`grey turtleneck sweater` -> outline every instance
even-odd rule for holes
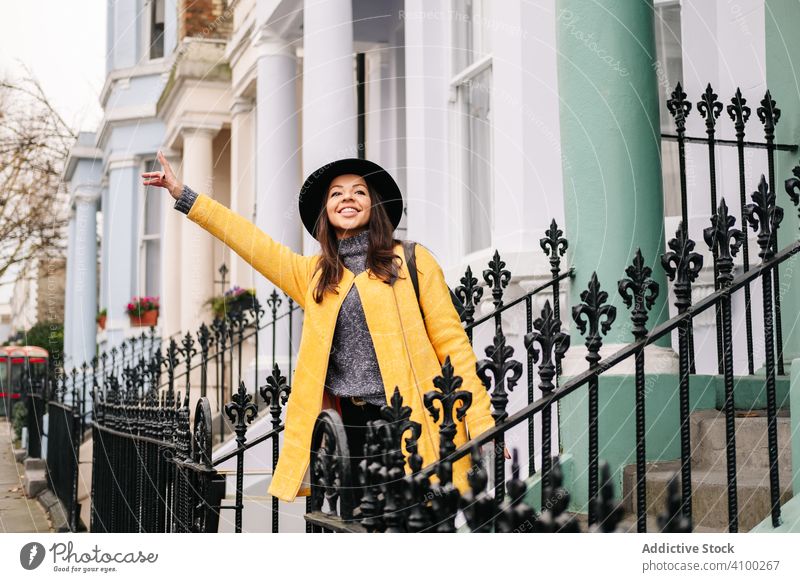
[[[353,396],[361,397],[371,404],[386,405],[386,399],[382,378],[371,338],[356,286],[354,283],[343,301],[336,322],[325,384],[325,388],[335,395],[344,397]],[[338,251],[344,265],[357,276],[366,269],[366,257],[368,246],[368,230],[357,235],[338,241]],[[197,196],[187,185],[183,190],[174,207],[185,214],[189,212]]]

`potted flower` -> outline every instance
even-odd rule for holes
[[[97,313],[96,320],[101,330],[104,330],[106,322],[107,316],[107,309],[103,308]]]
[[[221,318],[236,312],[258,308],[259,304],[255,295],[255,289],[245,289],[238,286],[234,286],[222,295],[213,297],[205,303],[211,307],[212,314],[217,318]]]
[[[143,297],[134,297],[128,304],[126,310],[130,318],[130,322],[132,327],[151,326],[156,325],[158,317],[159,303],[159,297],[153,297],[145,296]]]

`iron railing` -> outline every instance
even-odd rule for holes
[[[683,220],[663,257],[644,257],[639,251],[616,286],[631,314],[632,344],[601,360],[601,346],[617,315],[595,273],[588,280],[588,286],[570,312],[577,328],[585,336],[588,370],[559,383],[560,366],[571,342],[562,328],[560,286],[573,272],[560,267],[568,243],[554,220],[540,243],[551,265],[551,279],[513,301],[505,297],[511,276],[497,251],[484,272],[482,286],[469,268],[455,291],[466,307],[465,328],[471,341],[478,330],[490,328],[492,339],[476,369],[490,395],[496,427],[455,449],[451,430],[440,430],[440,461],[423,467],[415,449],[413,424],[398,394],[383,410],[383,420],[371,424],[365,455],[373,460],[349,468],[350,454],[337,412],[323,410],[315,426],[312,455],[312,495],[306,499],[306,531],[450,531],[460,511],[473,531],[507,531],[518,515],[524,515],[534,531],[574,529],[564,503],[554,512],[554,490],[563,493],[551,441],[552,411],[565,397],[586,386],[589,398],[588,430],[588,526],[605,531],[620,523],[599,455],[598,394],[602,375],[618,364],[633,360],[635,373],[636,530],[647,530],[645,347],[677,332],[679,369],[676,390],[679,402],[680,492],[671,496],[664,528],[693,529],[689,390],[694,367],[692,319],[712,307],[717,315],[717,354],[725,391],[728,528],[737,532],[736,446],[733,429],[733,343],[731,335],[731,297],[738,292],[748,295],[751,282],[762,279],[771,510],[773,526],[780,523],[780,489],[776,421],[776,375],[783,374],[780,305],[775,284],[778,265],[800,251],[797,241],[778,252],[776,232],[783,215],[773,190],[774,176],[762,177],[750,204],[740,204],[740,218],[758,232],[760,265],[746,260],[740,273],[734,268],[733,255],[746,250],[744,237],[724,199],[716,200],[716,179],[712,163],[712,217],[703,237],[714,259],[715,292],[692,304],[692,286],[703,263],[688,233],[684,146],[698,139],[685,136],[686,96],[678,86],[669,105],[679,128]],[[277,465],[283,408],[291,394],[292,318],[297,306],[288,298],[288,309],[278,315],[281,298],[275,290],[267,301],[273,317],[263,325],[260,305],[220,318],[164,348],[151,334],[149,351],[142,333],[139,358],[128,357],[125,346],[92,362],[73,383],[94,389],[96,413],[92,426],[95,437],[93,520],[106,531],[215,531],[221,509],[234,510],[235,531],[243,531],[245,453],[266,441],[272,441],[272,470]],[[246,341],[270,326],[273,337],[272,370],[263,387],[249,391],[242,372],[242,350]],[[517,361],[504,329],[503,315],[525,304],[525,359],[527,363],[527,404],[517,411],[508,411],[509,394],[523,377],[524,363]],[[436,389],[427,395],[428,408],[442,427],[453,426],[456,403],[466,401],[447,359]],[[660,290],[651,277],[658,262],[672,281],[677,315],[648,331],[648,312]],[[451,485],[451,463],[491,442],[491,472],[475,456],[470,477],[473,492],[462,495]],[[528,429],[527,477],[523,483],[517,449],[509,481],[502,455],[507,432],[524,422]],[[227,417],[236,436],[236,448],[211,461],[211,407],[206,396],[215,390],[221,440]],[[740,163],[742,147],[764,145],[774,174],[774,150],[790,148],[767,137],[763,145],[743,141],[744,100],[739,92],[729,111],[737,126]],[[235,504],[222,506],[218,466],[236,458]],[[289,324],[289,381],[275,362],[278,324]],[[269,410],[272,429],[248,441],[247,430],[264,404]],[[776,107],[768,94],[758,112],[766,126],[777,121]],[[700,111],[716,119],[721,108],[709,88]],[[797,206],[800,189],[800,166],[784,188]],[[475,315],[485,289],[491,294],[492,313],[476,319]],[[190,396],[198,393],[203,410],[196,409],[194,434],[189,430]],[[279,531],[279,500],[272,498],[272,531]],[[534,318],[534,301],[545,292],[553,295]],[[539,478],[540,503],[533,503],[529,485]],[[716,141],[711,124],[706,140],[712,157]],[[748,333],[747,356],[752,359],[752,330]],[[255,386],[261,378],[256,348]],[[359,498],[352,496],[353,485],[365,490]],[[167,450],[170,462],[154,461]],[[194,449],[198,432],[206,444]],[[201,375],[197,387],[192,381],[193,370]],[[106,487],[115,477],[123,485]]]

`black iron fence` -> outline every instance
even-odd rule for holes
[[[640,251],[616,287],[630,309],[634,342],[601,361],[602,341],[616,319],[616,308],[608,304],[608,296],[593,273],[579,303],[571,308],[573,320],[586,339],[588,369],[557,387],[554,383],[556,363],[564,357],[571,343],[548,300],[524,341],[529,355],[538,365],[538,387],[544,396],[510,416],[496,406],[504,394],[503,378],[518,379],[522,373],[498,324],[493,344],[477,368],[495,378],[492,396],[498,426],[456,449],[453,441],[456,415],[462,418],[471,403],[470,393],[456,389],[460,384],[447,359],[435,384],[439,389],[425,394],[425,403],[435,420],[440,417],[440,460],[423,468],[414,443],[419,431],[396,391],[391,406],[383,407],[382,420],[371,422],[364,452],[368,459],[356,467],[350,465],[346,436],[336,411],[324,411],[317,420],[311,454],[311,511],[305,516],[314,531],[453,531],[455,517],[461,510],[472,531],[504,531],[510,515],[531,515],[530,496],[515,474],[505,488],[498,484],[506,479],[503,462],[494,464],[495,492],[488,497],[485,474],[478,461],[475,447],[494,442],[494,451],[502,451],[506,431],[541,415],[541,520],[552,520],[553,492],[560,484],[550,457],[550,409],[566,396],[585,386],[588,391],[589,525],[604,530],[617,528],[619,508],[609,501],[613,496],[600,483],[598,404],[599,378],[609,369],[629,359],[635,360],[636,468],[636,529],[646,531],[647,502],[646,487],[645,347],[674,332],[678,332],[680,372],[678,378],[681,491],[670,496],[671,524],[680,515],[681,531],[693,528],[689,390],[691,374],[690,319],[709,309],[719,309],[722,326],[721,351],[725,396],[728,523],[730,532],[738,531],[738,508],[730,303],[732,295],[760,276],[764,298],[768,448],[772,525],[780,525],[780,489],[776,415],[775,362],[772,290],[773,273],[778,265],[800,251],[799,241],[776,253],[772,248],[783,213],[763,176],[745,212],[749,225],[757,230],[762,262],[734,277],[733,258],[741,245],[743,233],[737,229],[723,198],[703,235],[717,263],[721,288],[692,306],[690,288],[703,262],[682,226],[659,261],[674,285],[678,315],[648,331],[646,321],[659,289]],[[472,453],[471,491],[463,496],[452,485],[452,462]],[[800,180],[792,179],[785,185],[797,204]],[[411,473],[406,475],[401,443],[405,443]],[[574,531],[574,525],[562,525],[560,529]]]
[[[67,403],[58,397],[58,392],[47,402],[48,424],[47,436],[48,440],[47,465],[48,482],[51,489],[60,500],[66,514],[70,531],[75,532],[79,531],[80,504],[78,503],[79,451],[82,440],[80,407],[75,405],[77,400]]]
[[[731,200],[730,211],[735,214],[741,226],[747,219],[747,201],[748,187],[757,180],[746,176],[746,150],[764,150],[768,171],[767,176],[768,182],[774,189],[776,184],[775,165],[775,151],[797,152],[797,144],[781,144],[775,142],[775,130],[782,113],[768,89],[756,109],[756,114],[762,126],[763,141],[746,140],[752,109],[738,87],[726,107],[719,99],[710,83],[696,104],[697,113],[703,118],[706,129],[706,136],[686,136],[686,122],[694,107],[679,82],[666,104],[675,122],[676,134],[662,134],[662,138],[677,141],[678,147],[681,205],[681,224],[686,237],[689,222],[687,192],[686,145],[706,146],[708,154],[708,171],[709,213],[716,214],[718,207],[718,183],[717,160],[719,148],[736,147],[738,167],[738,201]],[[778,375],[784,375],[784,354],[779,269],[772,271],[773,282],[774,328]],[[755,368],[753,344],[754,336],[750,283],[744,286],[745,321],[748,373],[754,375]],[[748,272],[753,262],[748,236],[743,236],[741,240],[742,270]],[[732,124],[736,140],[718,138],[720,116]],[[716,307],[717,352],[721,352],[723,347],[723,327],[721,306]],[[714,265],[714,279],[715,291],[720,288],[719,268],[715,256]],[[693,334],[690,326],[689,336],[690,352],[694,356]],[[777,252],[777,238],[772,243],[772,253]],[[722,362],[720,358],[718,372],[723,373]],[[693,356],[689,363],[694,373],[694,361]]]
[[[782,375],[782,341],[777,266],[800,251],[800,241],[777,250],[777,230],[783,217],[774,189],[775,178],[762,176],[748,204],[739,200],[739,217],[733,217],[725,200],[716,196],[716,176],[712,160],[712,216],[703,236],[714,260],[715,291],[693,304],[691,290],[704,261],[689,236],[683,147],[700,139],[685,136],[685,119],[691,108],[679,86],[670,102],[679,130],[683,220],[663,257],[645,257],[638,251],[616,286],[631,314],[632,343],[603,360],[600,356],[603,340],[618,316],[596,274],[586,278],[587,287],[569,313],[585,340],[587,370],[567,380],[558,378],[571,340],[562,327],[560,288],[574,273],[560,265],[569,244],[554,220],[539,243],[550,264],[550,278],[517,298],[506,297],[512,275],[497,251],[482,274],[482,285],[468,268],[455,292],[465,306],[464,325],[471,342],[479,332],[491,337],[476,370],[490,394],[496,427],[456,449],[453,442],[454,414],[461,415],[468,404],[447,360],[434,390],[426,396],[427,407],[440,426],[440,461],[424,466],[416,451],[415,428],[398,394],[369,428],[364,462],[354,467],[338,413],[325,409],[317,420],[311,453],[312,491],[306,502],[306,531],[452,531],[459,515],[470,531],[572,531],[580,527],[569,507],[551,440],[553,411],[565,397],[585,388],[588,394],[588,529],[603,531],[619,530],[621,517],[610,480],[599,457],[598,397],[602,375],[621,362],[633,361],[635,385],[635,530],[647,530],[646,399],[645,347],[677,333],[679,370],[675,391],[679,402],[680,484],[674,479],[659,529],[686,532],[693,528],[689,389],[694,369],[692,319],[713,308],[717,323],[717,358],[724,387],[728,530],[738,531],[736,448],[734,429],[734,356],[731,299],[738,293],[746,295],[748,331],[746,356],[753,371],[751,284],[760,278],[763,298],[766,408],[772,524],[780,524],[780,488],[777,431],[776,375]],[[274,291],[267,301],[270,318],[257,302],[163,345],[153,334],[133,339],[72,373],[72,385],[94,394],[92,531],[216,531],[221,510],[233,511],[236,532],[243,530],[245,455],[256,446],[271,441],[273,471],[278,461],[283,409],[291,394],[292,318],[298,307]],[[745,147],[764,147],[773,174],[775,150],[794,147],[774,144],[774,126],[780,113],[768,94],[758,111],[767,131],[765,143],[744,142],[743,126],[750,114],[739,92],[728,110],[736,125],[740,162],[740,195],[745,183],[741,153]],[[654,268],[663,268],[671,281],[678,315],[648,331],[648,312],[661,290],[651,277]],[[516,447],[509,480],[502,454],[510,430],[523,423],[527,428],[527,474],[524,478]],[[711,154],[724,140],[715,140],[714,124],[722,108],[709,87],[698,109],[711,120],[705,142]],[[524,305],[524,361],[517,360],[504,326]],[[471,454],[470,491],[462,496],[452,485],[452,462]],[[734,265],[734,255],[747,252],[744,224],[757,232],[760,264],[747,257],[740,269]],[[219,466],[236,459],[234,504],[223,505],[224,488]],[[288,381],[276,362],[276,338],[282,325],[288,338]],[[242,359],[246,344],[255,343],[254,384],[244,378]],[[262,332],[272,333],[272,367],[259,359],[258,340]],[[248,426],[267,410],[272,428],[255,438],[247,439]],[[212,442],[234,432],[236,447],[212,460]],[[527,385],[526,403],[516,411],[508,410],[510,394],[521,381]],[[800,202],[800,165],[784,186],[795,206]],[[279,500],[272,498],[272,531],[280,531]],[[491,314],[476,316],[484,292],[491,295]],[[493,450],[483,458],[475,448],[489,444]]]
[[[142,532],[147,533],[170,532],[215,532],[218,527],[220,502],[224,495],[224,481],[211,466],[212,431],[210,406],[207,398],[201,397],[197,403],[191,428],[188,396],[182,399],[169,392],[161,396],[153,390],[141,401],[135,393],[118,386],[112,376],[110,388],[104,394],[95,393],[95,420],[93,424],[93,458],[91,532]]]

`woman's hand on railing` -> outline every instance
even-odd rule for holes
[[[143,185],[161,187],[167,189],[171,196],[177,200],[180,196],[183,189],[183,184],[178,181],[169,163],[160,150],[157,155],[159,161],[162,167],[162,171],[154,172],[146,172],[141,174],[144,179]]]

